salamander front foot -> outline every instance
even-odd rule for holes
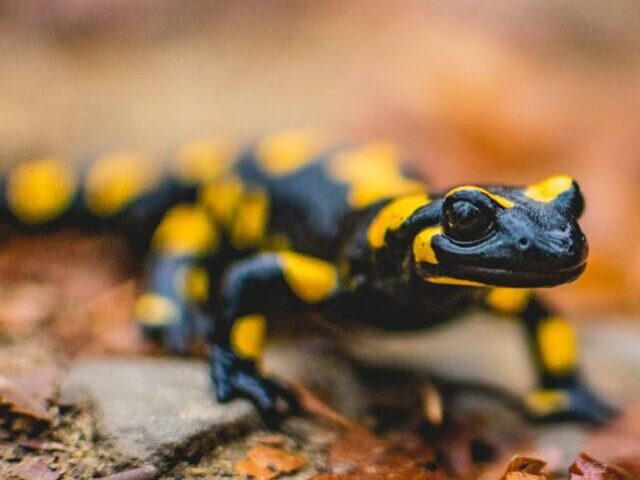
[[[217,399],[221,402],[226,402],[234,398],[246,398],[252,401],[259,410],[266,424],[270,427],[276,427],[282,419],[298,410],[298,403],[296,397],[286,386],[275,380],[262,377],[253,363],[239,358],[228,349],[214,345],[212,352],[211,363],[211,374]]]

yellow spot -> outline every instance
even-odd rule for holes
[[[503,197],[497,194],[492,193],[485,189],[477,186],[461,186],[455,188],[451,190],[446,194],[445,198],[457,192],[470,190],[473,191],[477,191],[485,195],[504,208],[509,209],[514,207],[514,202]]]
[[[425,262],[433,264],[437,264],[438,262],[436,255],[432,247],[432,240],[436,235],[440,235],[443,231],[442,226],[433,226],[435,227],[430,227],[423,230],[415,237],[413,244],[413,249],[414,257],[417,262]]]
[[[161,171],[149,158],[141,154],[125,153],[116,153],[102,157],[90,168],[86,181],[86,202],[89,209],[98,216],[108,216],[117,213],[127,206],[136,198],[152,189],[159,182],[161,175]]]
[[[290,252],[284,252],[279,255],[282,261],[283,275],[287,283],[296,296],[308,303],[316,303],[326,299],[335,289],[338,281],[336,268],[331,264],[318,259]]]
[[[180,204],[170,209],[154,233],[152,240],[152,245],[155,250],[175,254],[202,254],[212,252],[217,248],[219,240],[216,228],[203,208],[187,204]]]
[[[197,184],[211,181],[217,178],[227,169],[230,164],[235,152],[233,147],[227,140],[220,138],[210,139],[189,143],[179,150],[177,157],[175,168],[178,176],[183,182],[191,184]]]
[[[539,202],[548,203],[553,201],[561,194],[569,190],[573,184],[573,180],[570,176],[564,175],[557,175],[546,179],[538,183],[531,185],[525,190],[524,195],[529,198]]]
[[[568,408],[570,400],[566,392],[559,390],[541,390],[533,392],[527,396],[526,401],[527,406],[530,412],[538,416],[542,416],[551,414],[565,410]]]
[[[216,181],[208,185],[201,190],[199,197],[200,204],[204,205],[211,214],[215,221],[222,225],[228,226],[233,218],[237,207],[242,196],[244,188],[239,178],[235,176],[230,176],[218,181]]]
[[[393,201],[380,210],[370,225],[367,234],[369,244],[374,248],[381,248],[384,244],[385,238],[387,231],[397,229],[419,208],[427,204],[429,201],[427,194],[420,194],[398,198]]]
[[[488,285],[479,282],[462,279],[459,279],[451,277],[441,276],[436,276],[434,277],[425,277],[425,280],[431,283],[449,285],[467,286],[474,287],[484,287]]]
[[[577,344],[574,331],[570,323],[564,319],[557,317],[550,317],[541,323],[538,330],[538,342],[542,361],[545,367],[551,371],[557,373],[566,373],[571,371],[575,368],[577,356]]]
[[[372,143],[356,149],[338,153],[330,161],[328,165],[328,174],[337,182],[345,183],[349,186],[348,201],[353,208],[362,208],[383,199],[404,195],[423,193],[426,189],[423,183],[411,179],[405,178],[399,166],[399,155],[396,147],[388,143]]]
[[[502,314],[509,315],[513,315],[521,313],[527,305],[531,297],[531,293],[528,289],[505,288],[498,287],[491,290],[487,296],[486,301],[489,306],[494,310]]]
[[[202,267],[194,267],[187,270],[184,275],[184,296],[188,299],[194,302],[201,303],[205,302],[209,298],[210,284],[210,279],[207,270]]]
[[[230,339],[231,345],[235,353],[242,358],[254,361],[260,358],[264,350],[266,327],[266,321],[264,316],[256,314],[251,314],[239,318],[235,320],[231,330]]]
[[[230,241],[232,246],[237,250],[249,249],[258,247],[264,238],[268,219],[268,200],[266,194],[261,190],[254,189],[244,194],[236,211],[234,219],[230,229]]]
[[[265,171],[274,175],[285,175],[293,172],[312,162],[316,156],[320,153],[326,142],[319,133],[312,130],[296,130],[277,133],[265,138],[257,145],[256,150],[257,164]]]
[[[167,298],[157,295],[148,293],[141,296],[137,299],[134,309],[134,315],[138,322],[144,325],[151,326],[164,326],[176,321],[178,317],[178,309],[174,302]]]
[[[53,219],[65,211],[72,202],[76,189],[76,176],[73,170],[63,162],[55,159],[39,159],[18,165],[14,170],[10,172],[7,181],[7,197],[10,209],[19,219],[27,223],[37,223]]]

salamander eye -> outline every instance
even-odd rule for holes
[[[468,201],[463,200],[459,200],[452,203],[445,208],[444,228],[447,235],[456,240],[465,241],[471,241],[482,238],[488,231],[492,224],[492,220],[487,212],[481,208]]]

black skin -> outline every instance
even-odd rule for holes
[[[459,192],[443,200],[443,195],[433,195],[431,203],[415,212],[398,230],[387,234],[385,247],[374,252],[367,244],[366,233],[373,218],[389,201],[384,201],[355,212],[345,206],[344,190],[326,178],[318,162],[287,178],[274,180],[258,172],[250,157],[239,165],[245,181],[256,181],[266,186],[276,209],[271,215],[272,221],[293,240],[294,250],[315,256],[343,266],[340,286],[333,295],[320,304],[306,307],[311,311],[327,315],[328,311],[336,321],[364,321],[389,330],[427,328],[449,320],[472,307],[484,307],[485,288],[431,284],[423,279],[425,273],[434,273],[509,287],[546,287],[572,281],[584,270],[587,251],[586,240],[576,221],[583,209],[583,198],[575,183],[551,205],[541,205],[524,197],[521,188],[485,187],[514,201],[517,206],[507,211],[481,193],[474,191]],[[229,269],[223,279],[221,308],[213,338],[212,373],[220,402],[239,396],[254,400],[269,420],[282,415],[290,396],[279,383],[260,376],[252,363],[239,360],[228,345],[229,331],[236,317],[249,313],[270,313],[265,298],[272,300],[276,294],[293,303],[297,303],[283,279],[275,255],[262,254],[248,259]],[[520,317],[529,337],[541,387],[567,390],[570,401],[568,408],[552,414],[553,419],[571,418],[597,424],[606,421],[615,411],[596,397],[585,385],[577,369],[561,375],[546,370],[539,358],[535,338],[539,322],[550,314],[535,296]],[[433,244],[441,263],[437,267],[413,261],[411,244],[416,234],[425,228],[442,223],[449,207],[457,201],[467,201],[481,209],[492,220],[480,237],[460,241],[446,234]]]
[[[275,175],[261,169],[254,149],[248,148],[228,172],[238,176],[246,190],[259,189],[266,194],[269,204],[265,236],[275,234],[287,237],[290,250],[333,266],[338,274],[337,286],[322,299],[311,303],[300,298],[286,279],[279,252],[264,252],[260,243],[239,251],[232,248],[226,227],[221,225],[222,243],[218,251],[206,255],[178,256],[162,251],[149,252],[147,291],[170,299],[177,307],[178,316],[172,324],[146,329],[147,334],[160,340],[171,352],[184,353],[192,337],[205,335],[211,342],[211,375],[218,400],[225,402],[237,397],[247,397],[256,404],[270,425],[297,408],[295,398],[283,384],[260,375],[254,360],[240,357],[229,340],[236,319],[249,315],[265,315],[293,309],[321,314],[336,322],[364,322],[390,330],[424,329],[453,319],[471,308],[489,308],[485,299],[492,286],[527,288],[548,287],[572,281],[586,268],[587,242],[577,222],[585,204],[575,181],[550,202],[538,202],[525,196],[523,187],[488,186],[440,193],[429,192],[430,201],[410,214],[398,228],[387,230],[382,247],[373,248],[366,235],[379,212],[394,200],[393,196],[356,209],[348,204],[350,184],[333,179],[327,166],[334,152],[319,156],[317,160],[288,173]],[[94,225],[121,230],[140,251],[148,251],[149,240],[163,213],[177,202],[194,202],[198,186],[182,184],[170,175],[157,188],[134,200],[112,218],[98,220],[87,213],[82,201],[82,184],[69,210],[33,230],[70,225]],[[562,390],[567,396],[568,404],[544,417],[555,419],[569,418],[597,424],[612,418],[616,412],[587,388],[577,367],[558,373],[544,366],[537,341],[539,326],[551,314],[535,294],[517,314],[528,336],[540,388]],[[204,266],[212,280],[207,299],[197,309],[176,290],[175,276],[184,266]],[[442,225],[442,232],[430,242],[438,263],[417,260],[413,246],[416,236],[427,228]],[[473,282],[482,286],[438,284],[428,280],[433,277],[444,277]],[[9,223],[21,224],[4,204],[4,215]],[[495,196],[508,200],[513,205],[506,209]],[[408,180],[416,176],[403,172]]]

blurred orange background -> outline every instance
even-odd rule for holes
[[[318,126],[355,140],[383,137],[399,144],[437,188],[465,182],[526,183],[560,171],[577,177],[588,199],[583,224],[591,243],[591,262],[586,274],[575,283],[548,293],[567,310],[583,316],[640,312],[640,27],[640,4],[634,0],[531,1],[413,0],[378,2],[362,0],[299,1],[57,0],[0,1],[0,159],[4,164],[31,154],[53,153],[75,158],[109,147],[143,147],[164,153],[182,141],[219,132],[244,140],[283,127]]]

